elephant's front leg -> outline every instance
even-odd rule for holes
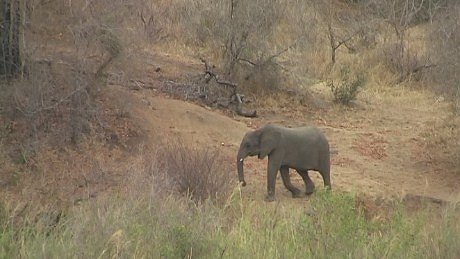
[[[270,202],[275,200],[275,191],[276,179],[277,173],[281,166],[282,156],[283,155],[277,152],[274,152],[268,156],[267,178],[267,195],[265,199],[266,201]]]
[[[287,189],[292,193],[293,198],[297,198],[304,197],[304,196],[301,191],[292,184],[290,179],[289,172],[289,168],[286,166],[281,166],[280,171],[281,176],[284,184]]]

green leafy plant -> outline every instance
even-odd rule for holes
[[[333,81],[332,79],[327,82],[328,87],[330,88],[334,98],[334,101],[345,105],[349,105],[352,101],[356,100],[357,95],[360,89],[365,83],[364,76],[362,73],[355,74],[351,72],[348,66],[344,66],[340,68],[339,77],[339,83]]]

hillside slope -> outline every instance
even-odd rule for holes
[[[310,87],[310,93],[323,103],[321,109],[312,109],[298,104],[298,99],[279,99],[292,97],[278,96],[268,97],[257,110],[260,116],[252,119],[235,116],[223,111],[172,98],[160,91],[161,86],[167,82],[174,81],[179,82],[201,74],[202,64],[189,58],[171,56],[154,50],[145,50],[141,58],[125,61],[130,63],[127,74],[134,80],[151,83],[151,87],[139,89],[122,84],[108,84],[101,93],[100,101],[106,106],[118,107],[113,117],[120,117],[123,124],[111,129],[113,137],[105,144],[94,144],[91,140],[78,148],[42,151],[26,165],[31,168],[6,168],[1,180],[3,197],[14,197],[27,203],[39,198],[43,204],[72,204],[95,197],[106,190],[123,188],[123,183],[145,156],[145,151],[150,152],[173,140],[202,149],[217,148],[232,171],[227,172],[237,178],[235,160],[240,141],[246,132],[269,122],[287,126],[315,124],[325,132],[334,151],[332,158],[332,182],[334,191],[358,192],[375,197],[398,198],[408,195],[454,201],[460,198],[460,173],[452,162],[436,159],[446,155],[442,149],[429,147],[430,139],[439,135],[436,126],[447,119],[449,103],[436,100],[430,93],[400,88],[379,88],[373,87],[363,90],[354,106],[346,108],[333,103],[328,88],[321,84]],[[266,191],[266,160],[250,158],[245,161],[245,169],[248,186],[242,189],[245,198],[262,201]],[[293,200],[279,178],[277,182],[277,199],[297,202],[302,200]],[[126,64],[115,63],[108,73],[126,73]],[[322,188],[322,180],[316,172],[311,174],[317,188]],[[303,183],[297,173],[291,172],[294,184],[301,188]],[[29,170],[40,173],[20,173]],[[276,106],[273,101],[280,101]]]
[[[312,113],[302,106],[281,108],[268,106],[259,108],[260,118],[250,119],[239,117],[230,118],[221,112],[178,100],[171,99],[156,91],[149,90],[131,91],[121,87],[113,88],[118,95],[126,97],[130,93],[131,113],[146,131],[151,142],[158,143],[169,138],[179,139],[187,143],[205,148],[219,147],[233,165],[240,140],[246,132],[269,121],[287,126],[309,124],[315,124],[323,129],[330,141],[332,148],[338,152],[332,156],[333,184],[336,190],[362,192],[373,196],[392,197],[401,197],[407,194],[425,196],[447,200],[455,200],[459,198],[460,174],[453,168],[441,162],[434,161],[427,150],[427,135],[432,134],[434,124],[440,123],[448,112],[448,104],[436,101],[431,94],[407,89],[388,89],[383,92],[379,89],[367,89],[361,93],[360,100],[353,108],[343,108],[332,103],[326,87],[320,84],[310,88],[316,97],[325,100],[326,108]],[[162,69],[163,76],[149,77],[147,81],[157,80],[159,86],[165,78],[180,80],[181,75],[198,73],[200,65],[158,54],[151,54]],[[266,161],[259,161],[255,158],[246,159],[247,176],[249,185],[248,194],[257,192],[255,199],[262,199],[265,189]],[[280,179],[277,183],[278,192],[284,197],[289,197],[289,193],[283,188]],[[322,181],[318,174],[314,174],[314,180],[317,186],[322,187]],[[302,183],[300,178],[292,171],[295,182],[299,187]],[[154,75],[154,71],[144,71],[143,75]]]

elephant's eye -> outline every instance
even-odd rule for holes
[[[246,142],[244,146],[247,148],[251,147],[250,146],[250,143]]]

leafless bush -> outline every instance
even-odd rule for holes
[[[97,1],[93,2],[71,1],[53,6],[41,1],[30,1],[27,6],[27,29],[31,31],[42,31],[47,26],[52,34],[73,41],[74,45],[56,43],[54,37],[43,34],[37,39],[35,35],[27,30],[25,42],[27,47],[24,52],[25,62],[24,76],[19,80],[8,82],[2,92],[1,100],[2,111],[12,120],[24,125],[25,135],[42,140],[46,139],[56,144],[71,142],[78,143],[82,136],[101,126],[98,116],[98,105],[94,100],[104,83],[104,71],[112,61],[121,54],[123,44],[117,32],[117,22],[122,22],[121,17],[128,12],[121,7],[130,7],[122,1]],[[64,31],[67,35],[57,34],[52,30]]]
[[[160,1],[140,0],[138,4],[138,16],[142,29],[143,34],[149,42],[154,43],[159,42],[168,38],[171,36],[172,26],[174,17],[173,12],[174,14],[175,5],[165,1]]]
[[[183,38],[196,44],[209,46],[215,49],[221,62],[218,66],[223,68],[223,74],[229,79],[236,81],[247,77],[252,74],[260,74],[262,70],[268,68],[270,72],[263,73],[268,74],[273,71],[269,64],[276,62],[276,57],[285,52],[280,52],[276,49],[284,49],[290,45],[279,45],[275,39],[275,30],[284,16],[286,8],[286,1],[282,0],[271,1],[267,0],[245,1],[238,0],[218,1],[200,0],[186,5],[178,4],[176,15],[182,17],[180,22],[184,30]],[[245,82],[240,82],[242,86]]]
[[[282,1],[268,1],[264,0],[252,1],[240,1],[232,0],[227,12],[226,24],[222,39],[225,40],[225,49],[224,56],[226,64],[226,71],[230,74],[234,73],[235,66],[240,62],[251,61],[254,63],[259,64],[265,60],[270,56],[270,49],[268,44],[273,35],[275,26],[280,21],[284,14],[284,6]]]
[[[286,77],[283,72],[283,68],[273,60],[267,60],[267,61],[254,65],[247,66],[242,65],[235,69],[236,75],[233,77],[239,76],[238,80],[242,85],[246,91],[251,92],[256,92],[260,93],[265,91],[266,92],[274,91],[280,89]]]
[[[414,46],[411,44],[413,40],[410,36],[410,29],[414,27],[419,21],[422,13],[430,8],[434,9],[433,5],[429,5],[428,2],[432,3],[440,1],[431,0],[427,1],[423,0],[370,0],[369,3],[370,6],[368,14],[385,23],[389,28],[382,27],[380,33],[383,37],[388,29],[393,32],[386,38],[382,49],[384,61],[389,69],[398,77],[398,83],[412,79],[414,75],[420,79],[420,72],[427,67],[431,66],[427,58],[423,56],[421,51],[419,51],[420,46]],[[434,10],[429,11],[434,13]]]
[[[397,75],[397,82],[392,83],[399,83],[413,79],[418,80],[421,78],[421,73],[423,69],[431,67],[431,64],[428,63],[426,57],[421,57],[414,48],[409,48],[406,42],[397,42],[393,43],[388,43],[384,45],[382,49],[383,53],[384,61],[389,69],[393,74]]]
[[[3,93],[1,103],[6,106],[2,113],[19,124],[24,123],[24,129],[29,132],[25,135],[31,136],[34,139],[46,136],[54,143],[61,143],[70,142],[77,143],[82,134],[90,132],[90,122],[94,121],[97,109],[92,99],[87,92],[88,86],[91,82],[87,76],[77,71],[72,71],[68,66],[60,67],[58,64],[40,62],[28,63],[24,79],[8,85],[8,89]]]
[[[227,198],[230,191],[232,181],[232,177],[230,173],[218,151],[209,149],[200,149],[190,146],[178,141],[172,141],[162,148],[158,155],[160,172],[162,172],[165,182],[169,182],[170,188],[184,195],[188,196],[193,200],[199,202],[209,199],[220,201]]]
[[[318,18],[323,40],[322,44],[329,45],[328,47],[330,52],[330,61],[332,64],[336,63],[337,57],[339,50],[347,50],[349,54],[357,52],[359,47],[369,47],[365,44],[373,45],[371,33],[375,28],[374,24],[375,22],[368,13],[368,5],[365,3],[346,3],[330,0],[320,0],[314,2],[313,6],[320,15]]]

